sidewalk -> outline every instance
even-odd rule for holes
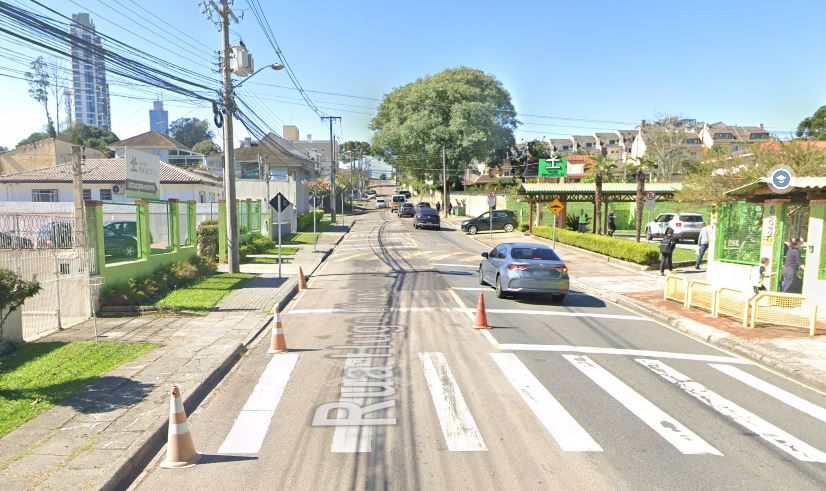
[[[309,276],[346,231],[330,233],[317,253],[310,247],[280,279],[268,272],[225,297],[216,310],[203,317],[152,316],[97,319],[99,339],[107,341],[160,343],[160,347],[106,374],[66,401],[35,418],[0,439],[0,489],[115,489],[123,481],[141,470],[165,443],[169,409],[169,389],[174,384],[182,389],[186,409],[189,414],[222,379],[256,337],[266,329],[271,320],[270,310],[277,301],[283,308],[296,292],[298,264]],[[94,323],[89,321],[39,340],[39,342],[94,340]]]
[[[607,257],[557,242],[556,249],[569,268],[572,288],[616,303],[638,313],[645,315],[684,333],[725,350],[735,353],[769,367],[789,377],[826,393],[826,336],[811,337],[802,329],[774,326],[744,329],[739,321],[723,317],[714,319],[708,312],[696,309],[684,309],[681,304],[663,300],[664,278],[656,271],[644,271],[609,262]],[[524,235],[520,232],[494,232],[492,242],[488,234],[481,233],[471,238],[488,248],[505,241],[517,241],[550,244],[547,239]],[[694,279],[705,279],[705,271],[688,267],[679,269],[679,273]],[[443,221],[445,225],[458,230],[462,217],[451,217]]]

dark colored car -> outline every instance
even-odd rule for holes
[[[440,218],[437,210],[430,208],[421,208],[416,212],[414,226],[416,229],[427,228],[435,228],[436,230],[440,230]]]
[[[103,231],[104,237],[104,247],[105,255],[115,258],[124,259],[133,259],[138,257],[138,246],[136,238],[128,235],[118,233],[105,227]]]
[[[414,206],[410,203],[402,203],[398,213],[399,213],[399,217],[414,217],[415,213]]]
[[[56,221],[43,225],[39,230],[37,236],[37,248],[43,248],[56,249],[69,248],[73,247],[73,224],[69,221]]]
[[[403,194],[406,198],[406,199],[410,199],[412,195],[410,191],[403,191],[399,194]]]
[[[506,232],[512,232],[518,225],[518,220],[515,213],[510,210],[494,210],[492,220],[493,230],[502,230]],[[472,219],[463,221],[461,225],[461,231],[471,234],[475,234],[480,231],[489,231],[491,223],[490,212],[486,212],[481,215]]]
[[[137,237],[137,223],[134,221],[111,221],[104,224],[104,229],[108,229],[115,233],[129,236],[133,237]]]
[[[417,202],[416,208],[417,210],[429,208],[432,208],[429,202],[419,202],[418,204]]]
[[[33,245],[32,241],[27,238],[7,232],[0,232],[0,249],[31,249]]]

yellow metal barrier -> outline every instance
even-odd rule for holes
[[[707,310],[713,313],[715,308],[715,304],[716,292],[712,285],[707,282],[699,280],[693,280],[688,283],[685,304],[688,307],[695,307]]]
[[[749,324],[749,307],[752,296],[746,294],[739,290],[725,287],[717,288],[715,307],[711,315],[716,318],[723,315],[741,320],[744,328],[747,328]]]
[[[666,278],[664,293],[664,300],[673,300],[686,305],[686,300],[687,298],[686,293],[688,282],[684,277],[671,273]]]
[[[815,336],[815,325],[817,317],[817,305],[806,301],[804,295],[775,292],[761,292],[753,298],[750,327],[754,329],[757,324],[770,324],[794,327],[808,328],[810,336]]]

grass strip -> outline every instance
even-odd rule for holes
[[[242,273],[231,274],[227,273],[221,273],[202,280],[191,286],[172,291],[154,304],[158,306],[171,307],[186,311],[207,311],[212,309],[231,291],[241,287],[248,281],[257,275]]]

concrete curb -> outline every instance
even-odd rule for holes
[[[696,321],[662,311],[643,302],[623,295],[603,290],[586,283],[571,279],[572,286],[589,294],[605,299],[629,310],[653,319],[675,330],[711,345],[741,356],[792,379],[826,394],[826,379],[822,372],[816,373],[816,369],[806,366],[797,366],[785,360],[784,354],[741,339],[736,336],[724,332]]]

